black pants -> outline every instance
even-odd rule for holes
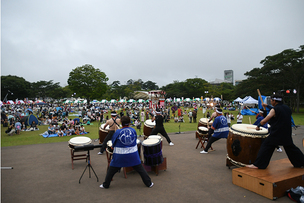
[[[258,153],[258,155],[253,165],[259,168],[260,169],[266,169],[269,164],[270,161],[273,153],[274,151],[277,147],[277,145],[271,144],[271,142],[266,138],[262,144]],[[296,146],[293,143],[289,145],[283,145],[285,151],[291,163],[294,167],[299,167],[304,166],[304,156],[301,150]]]
[[[214,132],[215,131],[211,128],[209,128],[208,135],[208,140]]]
[[[139,173],[141,177],[144,184],[148,187],[152,185],[151,179],[144,168],[140,163],[139,165],[133,166],[132,167],[133,169]],[[104,181],[103,184],[104,188],[109,188],[111,181],[114,176],[121,168],[122,167],[116,167],[110,166],[105,179],[105,183]]]
[[[100,147],[100,152],[102,152],[106,149],[107,145],[107,142],[112,139],[112,137],[115,132],[116,131],[109,131],[103,142],[101,149]]]
[[[152,131],[150,135],[157,135],[159,133],[166,138],[167,142],[170,143],[171,141],[169,137],[164,128],[165,127],[158,127],[156,126]]]
[[[208,151],[212,144],[213,143],[218,140],[222,138],[216,138],[212,136],[209,138],[209,139],[207,144],[204,150],[204,151],[208,152]]]

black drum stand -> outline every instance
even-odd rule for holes
[[[91,174],[90,169],[92,169],[92,170],[95,175],[97,179],[97,183],[99,180],[90,162],[90,150],[88,150],[87,157],[87,165],[84,170],[79,180],[79,184],[80,184],[80,180],[81,180],[87,168],[89,168],[89,178],[91,178]]]

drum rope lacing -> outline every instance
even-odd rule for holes
[[[256,138],[265,138],[269,136],[269,135],[268,131],[267,133],[259,134],[250,133],[242,131],[236,130],[231,128],[230,127],[229,132],[233,132],[231,133],[245,137]]]

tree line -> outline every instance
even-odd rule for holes
[[[279,53],[272,56],[268,56],[260,62],[262,68],[254,68],[244,74],[247,78],[238,85],[234,86],[228,83],[222,83],[217,85],[213,85],[201,78],[190,78],[183,81],[174,81],[164,86],[160,87],[154,82],[149,80],[145,82],[140,79],[136,80],[130,79],[125,84],[121,84],[119,80],[107,85],[108,78],[105,73],[89,64],[77,67],[70,72],[67,86],[61,87],[58,82],[52,80],[48,81],[28,82],[24,78],[10,75],[6,76],[1,76],[1,101],[9,91],[14,95],[9,94],[9,99],[38,98],[43,98],[50,97],[54,99],[69,98],[72,96],[90,99],[116,99],[125,97],[133,99],[135,91],[147,91],[160,89],[164,91],[166,97],[179,98],[216,97],[220,97],[226,100],[231,101],[238,97],[242,98],[249,95],[255,98],[259,97],[256,89],[260,89],[263,95],[270,95],[275,92],[285,95],[285,101],[291,106],[293,110],[299,112],[300,101],[304,99],[301,93],[304,86],[304,44],[297,49],[287,49]],[[290,93],[285,92],[290,89]]]

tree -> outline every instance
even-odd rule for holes
[[[27,81],[22,77],[21,77],[9,75],[7,76],[1,76],[1,99],[2,101],[5,97],[8,93],[7,100],[23,99],[29,97],[30,97],[31,89],[31,83]]]
[[[77,93],[77,96],[82,97],[87,99],[87,100],[89,104],[90,99],[101,99],[103,94],[105,93],[107,89],[107,84],[105,83],[109,80],[108,79],[105,73],[100,71],[99,69],[95,69],[92,65],[87,64],[80,67],[78,67],[72,70],[69,74],[68,82],[69,86],[69,87],[72,91],[73,92]]]
[[[49,80],[51,81],[40,81],[32,83],[31,86],[33,91],[32,96],[36,98],[42,98],[43,100],[47,97],[56,98],[56,99],[60,98],[60,94],[59,94],[62,88],[60,87],[59,82],[55,83],[53,83],[53,80]]]

